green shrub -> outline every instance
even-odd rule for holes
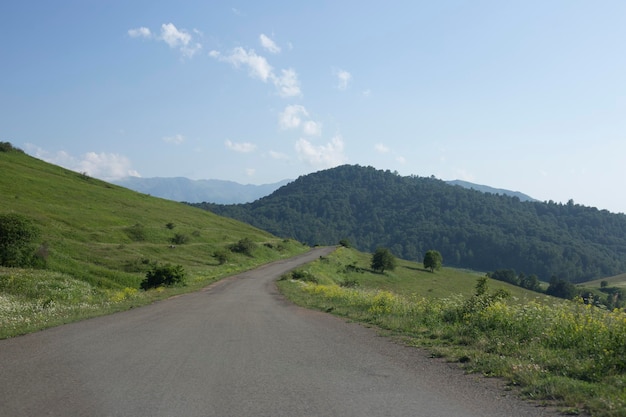
[[[39,231],[30,219],[22,215],[14,213],[0,214],[0,266],[15,267],[29,267],[37,265],[39,262],[36,255],[36,250],[33,244],[39,235]]]
[[[230,245],[229,249],[233,252],[240,253],[244,254],[248,256],[253,256],[253,252],[257,245],[248,238],[243,238],[234,244]]]
[[[18,152],[22,153],[24,152],[20,149],[15,147],[9,142],[0,142],[0,152]]]
[[[307,282],[318,283],[318,279],[314,275],[307,271],[301,270],[296,270],[291,273],[291,275],[292,279]]]
[[[170,239],[170,242],[173,244],[183,244],[187,242],[188,241],[188,237],[187,236],[183,234],[177,233],[175,236]]]
[[[182,265],[173,265],[168,263],[164,265],[154,265],[147,273],[145,278],[140,285],[141,289],[145,290],[162,286],[181,286],[185,285],[186,275]]]
[[[213,257],[217,259],[219,265],[223,265],[227,262],[228,262],[229,257],[229,253],[226,249],[222,248],[215,250],[214,254],[213,252]]]

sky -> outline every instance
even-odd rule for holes
[[[344,164],[356,164],[412,175],[450,180],[457,179],[525,193],[538,200],[580,204],[625,214],[626,208],[626,0],[424,1],[319,0],[314,2],[288,1],[257,1],[13,0],[0,3],[0,141],[7,141],[37,158],[109,181],[128,176],[231,180],[244,184],[272,183]]]

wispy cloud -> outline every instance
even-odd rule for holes
[[[75,157],[65,151],[51,152],[31,144],[27,144],[26,147],[27,152],[44,161],[78,172],[85,173],[90,176],[108,181],[116,180],[124,177],[133,176],[140,177],[139,173],[132,168],[131,161],[125,156],[113,153],[103,153],[89,152],[79,157]]]
[[[225,146],[229,149],[236,152],[243,153],[247,153],[252,152],[256,149],[256,145],[253,144],[248,142],[238,143],[233,142],[229,140],[225,140]]]
[[[152,36],[151,30],[145,27],[138,27],[140,28],[132,29],[128,30],[129,37],[130,36],[134,38],[140,37],[147,38],[151,38]]]
[[[290,159],[288,155],[287,154],[271,150],[273,151],[269,151],[269,155],[272,159],[281,160],[286,160]]]
[[[286,69],[281,70],[281,75],[277,77],[275,75],[272,80],[279,91],[279,95],[283,97],[293,97],[300,96],[301,94],[300,84],[298,79],[297,74],[292,68],[285,70]]]
[[[179,29],[172,23],[161,24],[160,35],[156,35],[148,27],[141,27],[128,30],[128,35],[133,38],[141,38],[152,39],[162,41],[167,44],[170,48],[179,50],[183,56],[190,58],[194,56],[197,52],[201,50],[202,46],[200,42],[194,42],[193,35],[184,29]],[[202,33],[194,29],[195,34],[199,35]]]
[[[265,57],[259,55],[252,49],[247,50],[241,47],[236,47],[230,53],[225,55],[218,51],[214,50],[210,51],[209,55],[217,60],[231,64],[235,68],[244,67],[248,69],[248,73],[250,77],[258,79],[264,82],[271,82],[277,89],[279,95],[283,97],[293,97],[301,95],[300,84],[296,72],[292,69],[281,70],[278,76]]]
[[[297,128],[301,125],[302,121],[302,116],[308,116],[308,113],[305,107],[301,105],[289,105],[285,107],[283,112],[279,114],[279,125],[282,130]]]
[[[279,126],[282,130],[295,129],[302,127],[302,132],[309,136],[317,136],[321,134],[321,125],[315,121],[309,120],[303,120],[303,118],[308,118],[309,114],[305,107],[301,105],[289,105],[285,107],[284,111],[279,114]]]
[[[224,56],[220,52],[212,50],[209,54],[210,56],[219,60],[220,61],[229,63],[236,68],[243,66],[248,68],[249,74],[252,78],[256,78],[261,80],[266,83],[273,73],[273,69],[265,58],[256,54],[255,50],[250,50],[246,51],[243,47],[237,47],[228,55]]]
[[[270,38],[266,35],[265,34],[261,34],[259,38],[260,38],[260,42],[263,48],[264,48],[268,51],[273,54],[276,54],[281,52],[281,48]]]
[[[176,135],[168,137],[163,137],[162,139],[164,142],[173,144],[178,145],[184,142],[185,139],[183,135],[179,134]]]
[[[337,88],[340,90],[346,90],[348,87],[348,85],[352,78],[352,75],[347,71],[343,70],[340,70],[336,71],[336,76],[338,80],[338,83]]]
[[[344,142],[341,136],[337,135],[330,142],[325,145],[316,146],[307,140],[302,138],[297,141],[295,147],[300,159],[309,165],[315,168],[331,168],[345,163],[347,159],[344,153]]]
[[[387,146],[381,143],[379,143],[375,145],[375,150],[380,153],[388,153],[390,150]]]
[[[308,120],[310,121],[306,121],[303,125],[303,131],[306,135],[313,136],[317,136],[321,135],[321,126],[319,123],[312,121]]]

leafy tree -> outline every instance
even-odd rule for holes
[[[516,275],[515,271],[511,269],[501,269],[487,275],[493,279],[509,283],[518,286],[520,283],[520,279]]]
[[[351,247],[350,241],[349,240],[344,238],[339,241],[339,244],[344,247],[349,248]]]
[[[15,147],[9,142],[0,142],[0,152],[6,152],[4,153],[13,152],[17,152],[22,153],[24,152],[20,149]]]
[[[574,298],[579,293],[575,285],[567,281],[561,279],[557,279],[553,278],[547,290],[546,289],[546,294],[556,297],[570,300]]]
[[[520,286],[526,289],[533,291],[539,292],[541,291],[541,287],[540,282],[537,276],[533,274],[529,275],[531,276],[524,276],[524,277],[520,279]]]
[[[140,285],[141,289],[145,290],[162,286],[166,286],[185,285],[186,275],[182,265],[176,265],[166,264],[164,265],[154,265],[147,273],[145,278]]]
[[[0,214],[0,265],[10,267],[28,267],[36,264],[36,260],[34,244],[40,233],[31,220],[22,215],[14,213],[8,213],[6,214]]]
[[[442,255],[436,250],[430,250],[425,253],[423,264],[425,268],[429,269],[433,272],[441,268],[443,260]]]
[[[376,271],[380,271],[382,274],[386,270],[394,270],[396,266],[396,259],[394,255],[386,248],[378,247],[372,256],[371,263],[371,268]]]

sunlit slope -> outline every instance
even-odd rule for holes
[[[20,152],[0,152],[0,213],[16,212],[25,215],[37,225],[41,232],[40,243],[46,249],[48,269],[63,272],[101,287],[137,287],[145,272],[141,265],[146,262],[169,262],[183,265],[190,274],[207,276],[215,273],[217,263],[213,256],[214,251],[246,237],[259,244],[259,254],[253,259],[237,259],[239,263],[258,264],[284,255],[277,248],[282,241],[265,232],[234,220],[221,217],[200,209],[134,192],[42,161]],[[178,237],[187,241],[183,244],[173,244],[171,240]],[[220,266],[220,273],[228,272]],[[236,264],[233,269],[242,267]]]

